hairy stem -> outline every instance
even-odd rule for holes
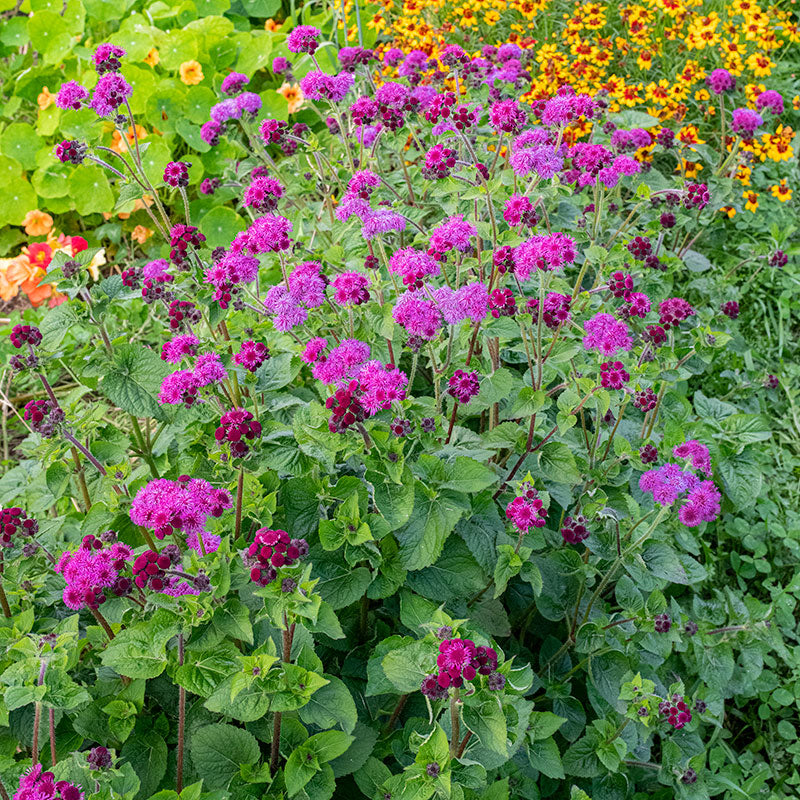
[[[185,737],[186,695],[186,691],[183,686],[179,686],[178,729],[178,739],[176,773],[176,789],[179,794],[182,790],[183,786],[184,753]],[[179,665],[183,665],[184,661],[184,636],[182,632],[178,635],[178,655]]]

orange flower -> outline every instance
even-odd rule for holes
[[[143,60],[147,64],[152,67],[155,67],[160,61],[160,56],[158,51],[155,47],[151,48]]]
[[[24,218],[23,223],[25,227],[25,232],[30,236],[40,236],[47,235],[53,227],[53,218],[47,213],[37,210],[30,210]]]
[[[179,68],[180,78],[183,83],[188,86],[199,84],[204,78],[203,72],[200,63],[194,60],[190,60],[181,64]]]
[[[300,85],[296,83],[291,85],[289,83],[285,83],[276,91],[287,100],[288,108],[288,113],[293,114],[303,106],[304,98]]]
[[[143,245],[153,234],[152,230],[142,225],[137,225],[131,233],[131,238],[140,245]]]
[[[55,95],[50,92],[47,86],[43,86],[42,91],[37,98],[37,103],[41,111],[44,111],[55,102]]]
[[[7,302],[17,296],[21,285],[35,273],[35,268],[32,267],[28,258],[24,253],[9,259],[0,259],[0,299]]]
[[[113,130],[112,137],[111,149],[118,153],[123,153],[128,152],[135,147],[135,140],[133,128],[129,126],[124,139],[118,130]],[[146,130],[141,126],[136,124],[136,134],[140,142],[147,138],[148,134]]]
[[[282,24],[272,19],[268,19],[265,23],[265,30],[269,32],[275,32],[279,30]]]

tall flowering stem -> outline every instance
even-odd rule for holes
[[[40,701],[36,701],[35,705],[33,726],[32,743],[32,765],[35,766],[38,762],[39,755],[38,751],[39,735],[39,729],[41,718],[42,705]],[[42,659],[40,663],[40,669],[36,686],[42,686],[47,666],[47,661]]]
[[[451,758],[457,757],[460,749],[460,690],[456,688],[450,698],[450,711],[451,729],[450,752]]]
[[[103,629],[109,638],[109,640],[114,640],[115,635],[108,622],[102,614],[97,608],[89,607],[89,609],[97,622]]]
[[[178,743],[176,761],[176,789],[179,794],[183,788],[184,755],[185,739],[186,689],[181,685],[179,685],[178,730]],[[178,636],[178,657],[179,665],[182,666],[184,662],[185,648],[184,635],[182,631]],[[202,536],[197,538],[201,540]]]
[[[273,731],[271,747],[270,764],[270,774],[275,776],[280,758],[280,741],[282,717],[281,712],[275,711],[273,721]],[[285,664],[291,663],[291,651],[295,628],[295,623],[290,624],[288,615],[284,612],[284,627],[282,631],[282,659]]]

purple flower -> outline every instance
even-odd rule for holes
[[[211,121],[219,123],[220,125],[233,119],[240,119],[242,111],[237,103],[235,98],[229,98],[221,101],[210,108],[210,115]]]
[[[432,340],[436,338],[442,325],[442,317],[434,302],[423,297],[418,292],[407,292],[399,298],[393,309],[393,318],[400,325],[412,336],[418,336],[426,340]]]
[[[246,247],[251,253],[255,254],[285,250],[290,247],[289,233],[293,228],[291,221],[282,216],[270,214],[257,218],[246,232],[247,242]]]
[[[301,79],[300,85],[304,96],[313,100],[325,99],[331,102],[337,102],[343,100],[354,84],[354,76],[348,72],[342,72],[335,76],[314,70]]]
[[[162,346],[161,359],[173,364],[179,364],[186,357],[195,355],[199,340],[192,334],[182,334],[174,337],[170,340],[166,341]]]
[[[202,140],[212,147],[217,145],[221,134],[224,130],[223,123],[212,120],[201,125],[200,135]]]
[[[370,284],[369,278],[365,274],[354,272],[345,272],[339,274],[334,278],[332,283],[334,290],[334,299],[336,303],[347,306],[363,304],[369,300],[369,293],[368,289]]]
[[[403,59],[404,55],[403,51],[398,48],[390,48],[383,54],[383,60],[385,64],[391,67],[395,66]]]
[[[573,263],[576,257],[575,240],[563,233],[558,232],[550,234],[534,236],[514,248],[513,256],[515,267],[515,274],[523,281],[529,279],[534,270],[554,271],[563,269],[566,264]]]
[[[764,121],[760,114],[750,109],[744,108],[738,108],[733,111],[731,127],[734,132],[746,139],[752,138],[757,128],[763,125]]]
[[[628,327],[624,322],[616,320],[612,315],[605,313],[599,313],[583,323],[587,334],[582,341],[586,350],[595,350],[608,357],[616,355],[619,351],[628,351],[632,349],[633,341]]]
[[[694,469],[704,472],[708,476],[712,475],[709,450],[706,446],[695,440],[688,440],[682,444],[676,446],[673,450],[673,455],[677,458],[688,459]]]
[[[403,231],[406,227],[406,219],[402,215],[387,209],[381,209],[370,214],[363,219],[362,234],[365,239],[370,240],[380,234],[388,233],[392,231]]]
[[[165,168],[163,178],[165,184],[175,188],[188,186],[189,182],[188,170],[189,164],[185,162],[169,162]]]
[[[755,102],[756,107],[759,111],[770,110],[773,115],[780,115],[784,109],[784,101],[782,95],[778,92],[774,90],[766,90],[759,95]]]
[[[715,95],[719,95],[725,92],[732,91],[735,87],[736,83],[735,79],[727,69],[719,68],[712,71],[706,78],[706,83]]]
[[[318,41],[320,34],[320,30],[312,26],[302,25],[294,28],[289,34],[286,41],[287,48],[290,52],[314,54],[319,45]]]
[[[99,116],[108,116],[114,113],[126,100],[132,93],[132,88],[119,73],[107,73],[100,77],[92,95],[91,106]]]
[[[120,59],[127,53],[121,48],[107,43],[98,45],[96,49],[93,58],[96,71],[100,76],[107,72],[118,72],[121,67]]]
[[[271,212],[277,208],[277,202],[283,195],[283,187],[276,179],[267,177],[257,177],[252,181],[250,185],[246,190],[244,196],[244,205],[251,207],[260,213]]]
[[[262,101],[259,95],[252,92],[244,92],[235,98],[235,103],[241,114],[249,114],[255,116],[260,110],[262,106]]]
[[[491,124],[497,134],[503,133],[518,134],[526,124],[528,119],[527,113],[523,107],[514,100],[503,100],[495,103],[490,107],[489,118]]]
[[[465,220],[463,213],[452,216],[435,228],[430,237],[431,253],[442,254],[454,249],[465,252],[471,248],[470,238],[477,235],[477,229],[469,222]]]
[[[221,86],[221,93],[225,95],[235,95],[242,91],[245,85],[249,83],[248,77],[243,74],[235,72],[231,72],[223,80]]]
[[[81,85],[74,81],[69,81],[61,85],[56,98],[56,105],[63,110],[73,109],[78,111],[82,106],[84,101],[89,95],[88,91]]]
[[[344,339],[324,357],[319,357],[326,345],[323,345],[324,339],[316,339],[310,342],[305,355],[310,358],[314,358],[316,362],[312,372],[314,378],[326,384],[334,384],[346,378],[352,377],[362,365],[370,359],[370,345],[355,339]],[[314,345],[313,349],[309,352],[308,348]]]
[[[463,404],[467,402],[478,394],[480,389],[479,376],[477,372],[466,372],[458,368],[448,382],[448,392],[454,399]]]

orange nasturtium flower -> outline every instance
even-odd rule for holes
[[[282,24],[273,19],[268,19],[265,23],[265,30],[269,32],[275,32],[279,30]]]
[[[119,131],[115,129],[112,134],[112,142],[110,147],[113,151],[121,154],[132,150],[135,146],[135,140],[133,127],[129,126],[124,139]],[[136,135],[140,142],[147,138],[148,134],[146,130],[141,126],[136,124]]]
[[[153,234],[152,230],[142,225],[137,225],[133,230],[131,234],[131,238],[140,245],[143,245]]]
[[[24,216],[23,224],[25,227],[25,232],[30,236],[38,236],[47,235],[53,226],[53,218],[48,214],[39,210],[31,210]]]
[[[180,79],[184,84],[189,86],[199,84],[204,78],[203,72],[200,63],[194,60],[190,60],[181,64],[179,68]]]
[[[288,106],[288,113],[292,114],[299,110],[302,106],[304,101],[304,96],[298,83],[293,84],[285,83],[276,91],[280,94],[287,100]]]
[[[149,51],[143,60],[147,64],[152,67],[155,67],[160,61],[160,56],[158,50],[154,47],[149,50]]]
[[[50,92],[47,86],[43,86],[41,92],[37,98],[37,103],[40,110],[44,111],[55,102],[56,95]]]

